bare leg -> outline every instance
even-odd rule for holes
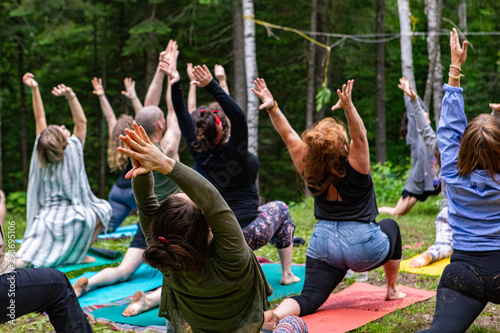
[[[161,299],[161,295],[162,287],[155,289],[152,293],[146,295],[143,291],[137,291],[128,307],[123,311],[122,316],[128,317],[135,316],[152,308],[159,306]]]
[[[299,316],[300,312],[300,306],[295,300],[291,298],[287,298],[273,311],[264,311],[264,327],[262,328],[269,329],[273,329],[277,324],[279,320],[287,316],[292,315]]]
[[[385,206],[378,209],[380,213],[384,213],[395,216],[402,216],[408,213],[416,203],[417,199],[414,197],[409,196],[405,198],[401,197],[400,198],[395,208]]]
[[[280,259],[282,268],[282,272],[281,285],[287,285],[301,281],[300,277],[295,276],[291,270],[291,266],[293,253],[293,242],[289,247],[277,249]]]
[[[86,292],[94,288],[106,285],[111,285],[120,282],[128,280],[142,263],[142,257],[143,249],[135,248],[129,248],[126,252],[124,258],[118,267],[109,267],[104,269],[86,281],[86,278],[80,278],[73,286],[76,295],[79,297]]]
[[[405,293],[401,292],[397,289],[396,282],[399,268],[400,260],[390,260],[385,264],[383,266],[386,278],[387,288],[386,300],[393,300],[403,298],[407,295]]]
[[[418,257],[410,262],[410,267],[415,268],[419,268],[425,266],[426,266],[432,262],[432,258],[431,254],[427,251],[425,251]]]

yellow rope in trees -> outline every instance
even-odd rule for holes
[[[270,28],[273,28],[293,32],[297,34],[319,46],[327,50],[326,60],[324,70],[324,80],[322,84],[322,87],[326,88],[327,84],[327,75],[328,71],[330,54],[331,50],[330,46],[324,44],[314,39],[302,32],[296,29],[273,24],[271,23],[256,19],[254,16],[243,16],[243,19],[247,19],[251,20],[257,24]]]

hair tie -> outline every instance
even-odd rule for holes
[[[216,121],[216,125],[222,130],[223,128],[222,123],[220,119],[217,115],[214,114],[215,119]]]
[[[218,111],[216,108],[215,110],[209,111],[204,110],[200,110],[200,114],[201,113],[207,112],[218,113]]]
[[[159,236],[161,237],[158,237],[158,239],[161,243],[165,244],[169,244],[168,240],[167,240],[163,237]]]

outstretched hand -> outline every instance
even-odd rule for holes
[[[264,79],[260,78],[257,78],[254,82],[256,89],[252,88],[251,87],[251,91],[261,99],[262,103],[259,107],[260,111],[261,110],[265,108],[267,109],[271,109],[275,106],[275,101],[269,89],[268,89]]]
[[[490,103],[489,106],[491,109],[497,112],[500,112],[500,103]]]
[[[224,67],[222,65],[216,64],[214,68],[214,74],[217,80],[220,81],[225,81],[226,79],[226,75]]]
[[[104,95],[105,93],[102,83],[102,79],[100,78],[94,77],[92,81],[93,89],[94,87],[93,93],[97,95],[98,96]]]
[[[159,64],[160,69],[168,75],[170,80],[170,84],[174,84],[180,80],[180,75],[177,70],[177,59],[179,54],[178,47],[176,41],[170,40],[167,46],[165,53],[162,52],[163,56],[162,60]]]
[[[28,72],[29,73],[24,74],[23,79],[23,83],[27,85],[27,86],[31,88],[38,87],[38,83],[34,80],[34,76],[33,74]]]
[[[193,81],[190,83],[202,88],[209,84],[212,81],[213,77],[208,68],[205,64],[203,67],[199,66],[195,66],[193,69],[193,76],[195,77],[195,81]]]
[[[462,45],[462,47],[460,47],[460,43],[459,39],[458,34],[455,28],[454,27],[450,33],[450,42],[451,60],[451,64],[455,66],[460,67],[465,62],[467,54],[467,51],[468,41],[464,41]]]
[[[130,99],[136,98],[137,96],[135,89],[135,81],[130,78],[125,78],[124,81],[125,91],[122,91],[121,94],[124,95]]]
[[[165,163],[165,158],[169,158],[161,152],[150,140],[143,127],[138,125],[134,121],[134,130],[125,129],[126,136],[120,135],[120,139],[124,142],[127,148],[119,147],[118,150],[132,159],[133,167],[125,176],[126,180],[153,170],[161,170]]]
[[[71,88],[66,86],[63,84],[59,84],[59,85],[53,88],[52,93],[55,96],[65,96],[67,100],[68,99],[72,97],[73,97],[74,94]]]
[[[415,93],[412,89],[409,79],[403,76],[399,81],[398,88],[401,88],[399,89],[403,90],[404,94],[408,96],[412,99],[416,99],[417,95]]]
[[[337,89],[337,93],[339,98],[339,100],[330,110],[334,111],[341,108],[345,110],[350,108],[353,107],[352,99],[351,99],[354,80],[348,80],[347,85],[345,83],[342,87],[342,91],[339,89]]]

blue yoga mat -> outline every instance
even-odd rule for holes
[[[166,319],[158,317],[158,307],[133,317],[125,317],[121,315],[127,305],[119,306],[106,307],[92,311],[92,314],[96,319],[103,318],[119,323],[145,327],[150,325],[163,326],[166,324]],[[301,278],[301,282],[285,286],[280,284],[281,276],[281,264],[263,264],[262,267],[268,281],[275,292],[269,297],[269,301],[276,300],[291,295],[296,294],[301,292],[305,277],[305,266],[292,266],[292,272],[297,276]],[[129,296],[139,290],[144,291],[154,289],[136,288],[129,286],[124,289],[128,291],[128,294],[121,294],[121,299],[125,296]],[[83,306],[90,305],[86,299],[84,305],[82,303],[82,298],[88,295],[80,297],[80,304]],[[107,300],[91,304],[102,304],[111,300]],[[101,300],[107,299],[108,295],[101,296]],[[99,291],[107,288],[99,288],[95,292],[103,293]],[[162,273],[157,274],[161,276]],[[82,276],[86,276],[87,273]],[[121,284],[127,284],[127,282]]]
[[[134,237],[138,229],[138,224],[135,224],[131,225],[121,226],[115,229],[115,231],[111,233],[101,234],[98,235],[98,239],[102,240],[103,239],[114,239],[124,237]]]
[[[162,273],[146,264],[142,264],[139,268],[128,281],[108,286],[101,287],[90,291],[79,298],[80,307],[103,304],[121,299],[131,295],[140,290],[145,292],[159,287],[162,285],[163,277]],[[82,276],[89,278],[98,273],[96,272],[86,272],[81,276],[71,279],[69,283],[74,284]]]

